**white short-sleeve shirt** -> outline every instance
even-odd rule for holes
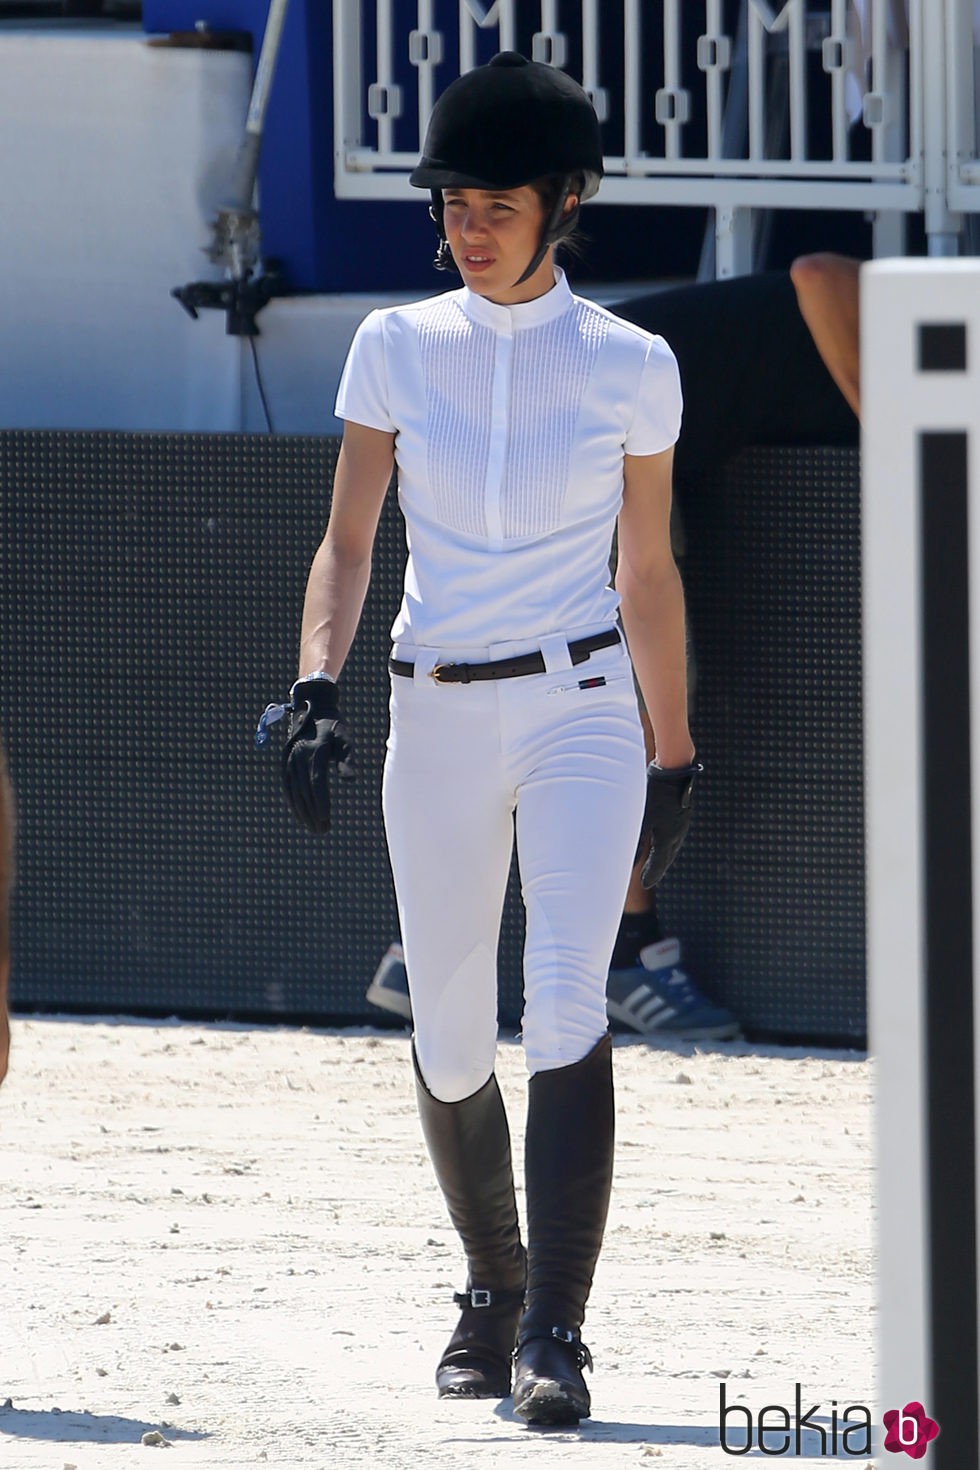
[[[421,302],[372,312],[357,329],[335,401],[337,417],[395,434],[399,502],[406,521],[409,550],[403,600],[391,632],[395,641],[442,648],[484,648],[503,642],[612,625],[619,599],[609,582],[609,555],[614,522],[622,502],[624,454],[647,456],[668,449],[678,438],[682,403],[677,362],[664,341],[571,293],[562,271],[556,271],[556,285],[542,297],[514,306],[498,306],[464,288]]]

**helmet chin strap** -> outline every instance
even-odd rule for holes
[[[436,225],[439,237],[439,241],[433,263],[435,269],[443,271],[453,271],[458,273],[458,268],[453,257],[445,235],[443,219],[444,206],[441,189],[431,189],[431,202],[429,212],[431,217]]]
[[[565,205],[571,193],[572,175],[567,175],[564,180],[559,196],[551,210],[543,228],[539,248],[520,277],[514,283],[514,287],[522,285],[538,270],[549,248],[572,232],[577,223],[579,215],[579,205],[566,212]],[[443,216],[444,207],[441,189],[432,189],[429,213],[437,227],[439,242],[433,264],[436,270],[459,272],[445,235]]]
[[[538,270],[549,248],[574,230],[580,212],[578,204],[566,214],[565,205],[571,192],[572,176],[566,175],[559,196],[550,212],[543,229],[539,248],[522,274],[514,283],[514,287],[523,284]]]
[[[447,240],[441,237],[433,263],[436,270],[459,272]]]

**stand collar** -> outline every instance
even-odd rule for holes
[[[557,318],[570,308],[573,298],[563,270],[555,266],[555,285],[542,295],[527,302],[510,305],[495,304],[464,286],[460,293],[462,308],[471,320],[508,334],[516,330],[543,325]]]

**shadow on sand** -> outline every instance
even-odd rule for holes
[[[141,1443],[144,1435],[157,1433],[170,1442],[200,1441],[210,1437],[207,1433],[176,1428],[162,1422],[143,1421],[109,1414],[95,1414],[82,1410],[63,1410],[55,1407],[47,1410],[17,1408],[8,1401],[0,1408],[0,1434],[50,1443]]]

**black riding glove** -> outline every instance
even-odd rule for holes
[[[704,768],[699,763],[672,769],[662,769],[652,761],[647,767],[647,794],[640,841],[641,852],[645,843],[649,842],[649,853],[641,873],[641,881],[644,888],[649,889],[657,885],[683,845],[691,821],[694,784],[697,776]]]
[[[294,684],[291,693],[291,712],[288,737],[282,753],[281,772],[287,800],[297,820],[315,835],[325,833],[331,827],[329,768],[335,764],[340,777],[346,781],[354,778],[353,750],[350,731],[339,708],[337,684],[329,678],[305,678]]]

